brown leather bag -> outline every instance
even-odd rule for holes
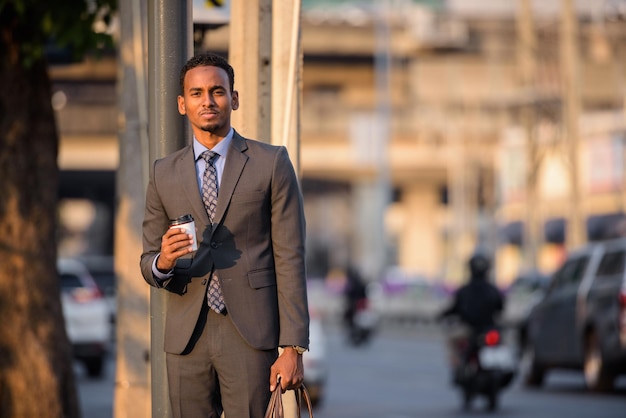
[[[282,391],[280,385],[280,378],[279,376],[275,390],[273,391],[265,413],[265,418],[285,418],[282,400]],[[302,403],[304,399],[308,412],[310,418],[313,418],[312,405],[309,393],[304,384],[301,384],[298,388],[294,390],[296,398],[297,412],[297,417],[301,418]]]

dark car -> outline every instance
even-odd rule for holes
[[[528,319],[528,344],[526,348],[525,381],[528,385],[538,386],[543,383],[546,373],[552,368],[564,368],[582,370],[587,388],[596,391],[612,390],[615,379],[620,375],[626,374],[626,238],[590,244],[571,253],[561,267],[552,275],[549,287],[544,298],[533,307]]]

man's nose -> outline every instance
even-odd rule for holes
[[[209,92],[207,92],[207,93],[203,95],[203,104],[207,106],[209,106],[215,103],[215,99],[211,93]]]

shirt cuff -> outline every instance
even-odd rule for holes
[[[156,265],[160,254],[154,258],[152,265],[152,272],[154,277],[159,285],[163,285],[162,284],[173,276],[173,269],[165,273],[161,272],[157,267]]]

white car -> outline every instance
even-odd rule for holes
[[[61,289],[61,300],[67,334],[73,349],[74,357],[83,362],[90,377],[98,377],[102,375],[104,363],[109,349],[111,330],[110,311],[101,291],[85,266],[79,261],[72,259],[57,259],[57,266]]]
[[[327,344],[323,328],[322,319],[319,313],[315,308],[310,308],[310,337],[309,350],[303,354],[304,376],[304,383],[310,395],[313,406],[317,406],[322,401],[328,373],[327,354]]]
[[[110,314],[110,321],[115,326],[117,308],[116,293],[117,281],[114,266],[114,261],[113,256],[107,255],[89,255],[75,258],[85,265],[101,291],[109,308]]]

